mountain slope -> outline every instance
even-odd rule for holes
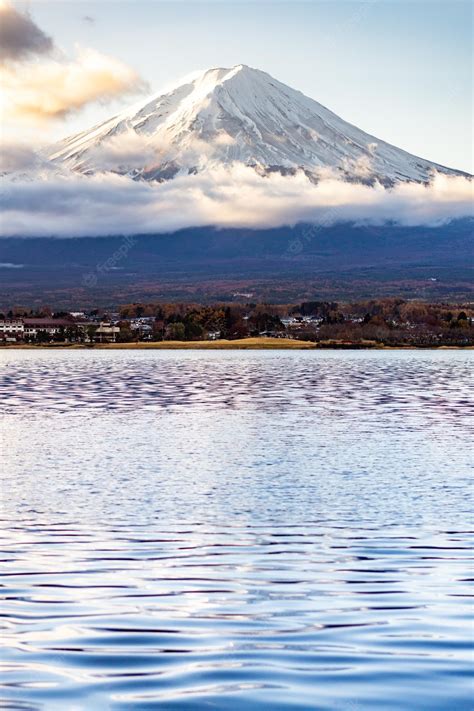
[[[191,173],[236,162],[254,167],[261,172],[277,171],[291,173],[301,169],[316,180],[323,170],[330,169],[344,179],[372,183],[376,180],[387,186],[402,181],[429,181],[434,170],[449,174],[463,174],[412,155],[364,132],[346,122],[317,102],[279,82],[266,73],[243,65],[228,69],[212,69],[168,93],[154,97],[89,130],[61,141],[46,151],[46,156],[59,166],[65,166],[86,174],[109,170],[149,180],[171,178],[180,173]]]
[[[12,303],[37,306],[45,303],[76,310],[93,304],[107,306],[136,301],[232,301],[235,293],[252,293],[251,300],[286,302],[301,300],[354,300],[390,296],[428,300],[472,301],[474,297],[472,273],[472,220],[463,220],[440,227],[407,227],[388,225],[369,227],[340,224],[314,231],[311,241],[307,239],[307,226],[283,227],[264,230],[193,228],[172,233],[135,236],[129,244],[120,236],[95,239],[7,238],[0,239],[0,303],[9,308]],[[131,247],[124,256],[124,247],[127,243]]]

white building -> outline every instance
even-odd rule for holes
[[[24,338],[24,326],[23,319],[5,319],[0,321],[0,339],[5,340],[15,338]]]
[[[36,338],[40,332],[52,336],[57,335],[62,330],[75,326],[74,322],[68,319],[38,318],[23,318],[24,332],[24,337]]]
[[[76,326],[73,321],[66,319],[40,318],[18,318],[14,319],[6,319],[0,320],[0,340],[11,340],[36,339],[39,333],[43,333],[49,336],[54,336],[67,329]]]

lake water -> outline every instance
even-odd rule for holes
[[[470,478],[469,375],[472,353],[456,351],[314,352],[50,351],[2,350],[3,473],[0,541],[2,576],[0,706],[11,710],[214,709],[460,710],[473,708],[472,661],[472,482]]]

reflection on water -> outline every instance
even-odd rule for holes
[[[472,526],[469,469],[469,353],[459,352],[87,352],[3,351],[3,465],[1,540],[1,704],[10,709],[331,709],[357,711],[364,709],[471,709]]]

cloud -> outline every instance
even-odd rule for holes
[[[110,171],[123,173],[137,169],[149,174],[162,171],[166,165],[174,165],[176,158],[176,145],[167,141],[165,136],[160,139],[137,133],[132,129],[128,129],[106,138],[97,145],[87,150],[85,154],[78,157],[82,173],[89,168],[95,172],[105,172]],[[179,145],[179,164],[193,166],[197,171],[205,168],[207,163],[218,155],[222,147],[231,148],[235,143],[235,139],[223,132],[216,135],[212,144],[198,138],[193,138],[190,146],[186,143],[186,136]],[[77,169],[77,162],[73,165]]]
[[[28,171],[42,167],[42,164],[47,165],[30,146],[22,144],[3,144],[0,150],[0,173],[12,173],[16,171]]]
[[[0,62],[21,61],[34,56],[47,54],[53,50],[53,40],[40,29],[28,14],[19,12],[9,2],[0,2]]]
[[[359,178],[369,179],[374,174],[373,166],[373,162],[369,156],[362,155],[356,159],[343,158],[341,164],[342,169],[349,175]],[[377,144],[369,144],[370,147]]]
[[[1,108],[3,125],[14,124],[20,120],[28,123],[43,122],[53,119],[61,119],[93,102],[105,103],[117,97],[142,92],[149,88],[134,70],[119,60],[92,49],[77,47],[75,57],[69,58],[56,48],[52,39],[37,26],[28,14],[19,12],[8,1],[0,0],[0,83],[2,87]],[[93,18],[88,17],[89,24]]]
[[[474,216],[472,200],[472,182],[467,178],[437,174],[429,186],[415,183],[401,184],[389,190],[378,184],[374,187],[327,178],[315,185],[301,173],[294,176],[271,175],[263,178],[250,168],[237,164],[230,168],[220,168],[193,175],[184,175],[163,183],[148,183],[110,173],[105,173],[89,177],[72,174],[65,176],[51,175],[42,181],[8,178],[3,181],[3,214],[0,223],[0,235],[5,236],[48,236],[59,237],[116,235],[168,232],[192,226],[204,226],[262,228],[306,222],[324,225],[348,221],[366,224],[380,224],[389,221],[408,226],[442,224],[456,218]]]
[[[139,92],[146,89],[146,85],[139,77],[135,71],[120,61],[91,49],[78,48],[76,59],[62,62],[52,60],[33,64],[20,72],[15,68],[3,67],[0,76],[3,87],[5,112],[11,118],[44,120],[56,118],[62,118],[92,102],[107,102],[117,96]]]
[[[128,171],[134,168],[142,168],[156,161],[157,154],[157,150],[151,147],[145,137],[138,135],[135,131],[130,131],[103,141],[100,145],[90,150],[88,156],[92,165],[102,171]]]

